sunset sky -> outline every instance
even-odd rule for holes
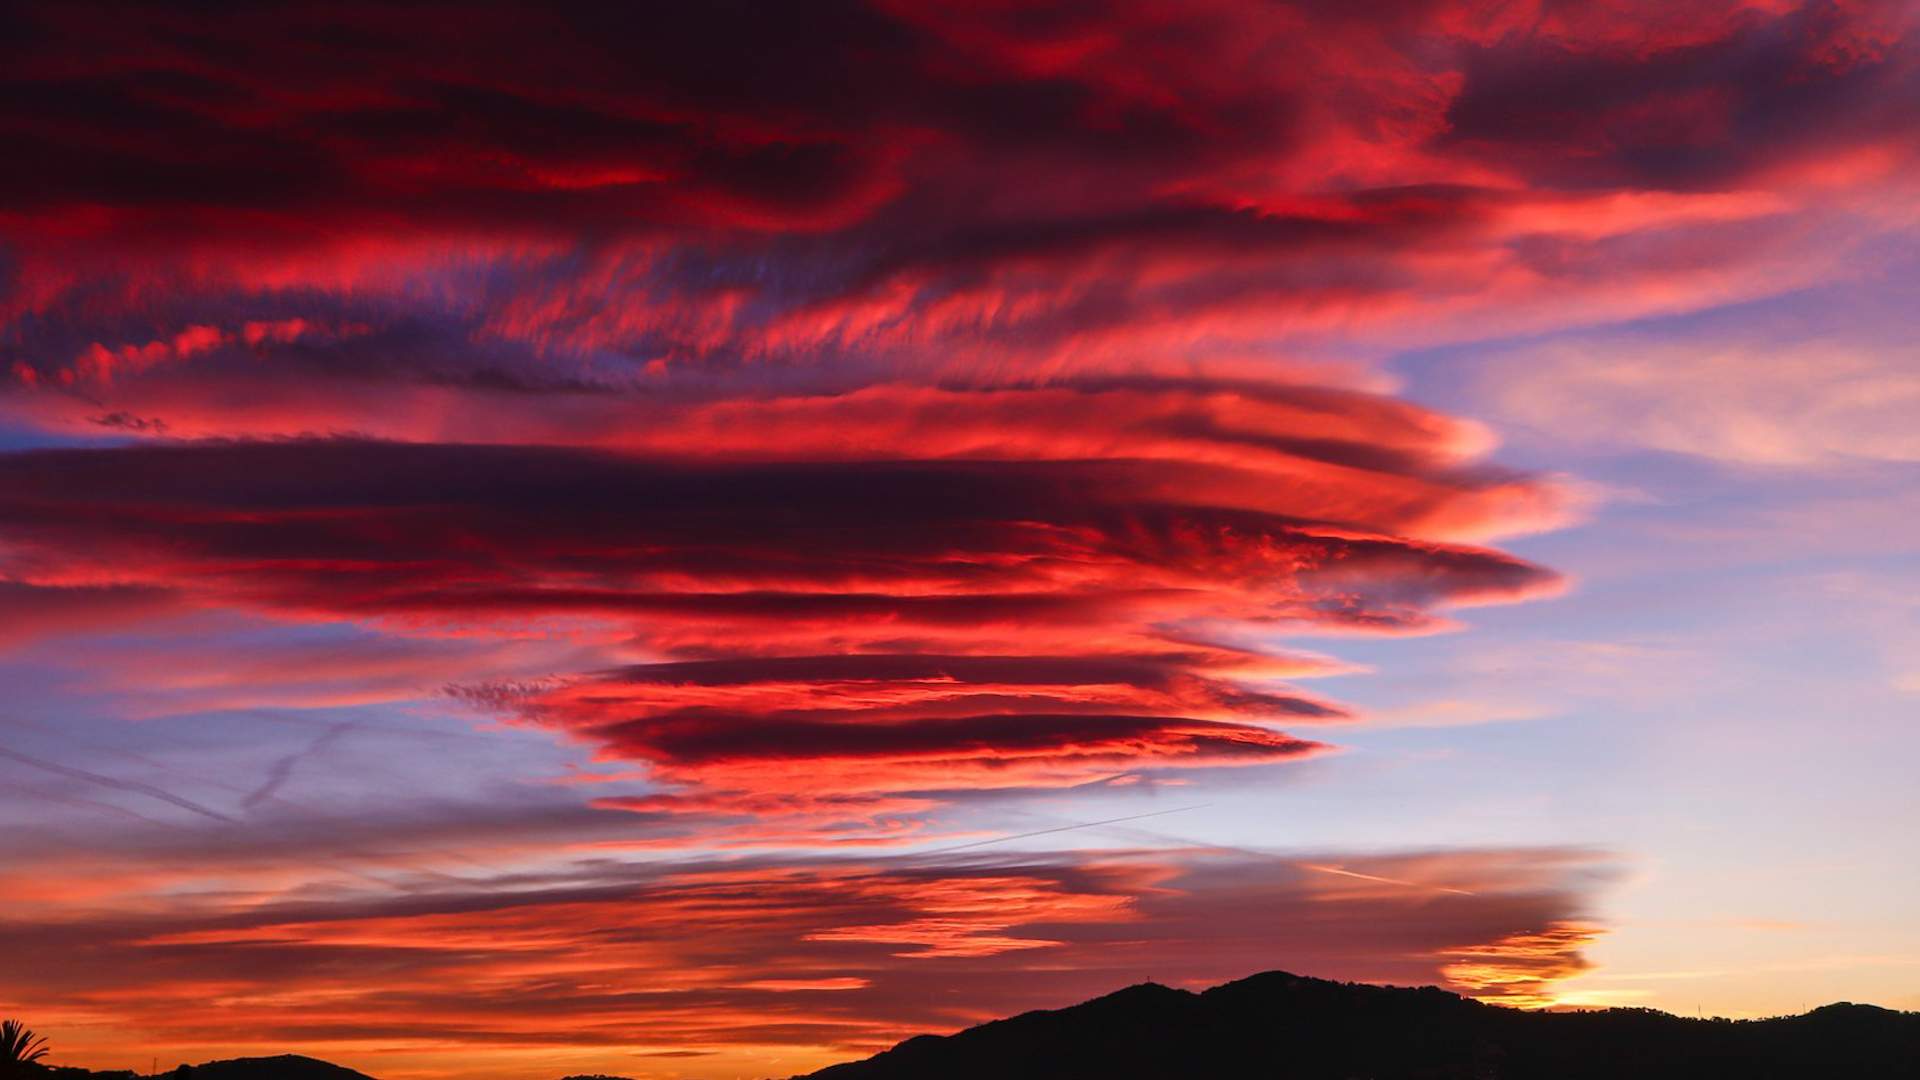
[[[393,1080],[782,1077],[1019,1010],[1063,1005],[1146,979],[1195,988],[1264,970],[1448,988],[1492,1001],[1766,1016],[1844,998],[1920,1010],[1920,342],[1920,6],[1904,0],[1504,0],[585,4],[102,4],[63,0],[0,6],[0,1010],[51,1037],[55,1063],[107,1068],[301,1051]]]

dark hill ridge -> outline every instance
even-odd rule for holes
[[[160,1074],[161,1080],[287,1080],[374,1080],[365,1074],[352,1069],[309,1057],[288,1054],[279,1056],[230,1059],[180,1067]],[[139,1074],[129,1071],[97,1071],[68,1067],[42,1067],[34,1072],[23,1072],[22,1077],[44,1076],[48,1080],[134,1080]]]
[[[918,1036],[865,1061],[836,1065],[809,1075],[808,1080],[1443,1080],[1813,1080],[1920,1080],[1920,1015],[1851,1004],[1827,1005],[1804,1015],[1752,1021],[1686,1019],[1643,1008],[1530,1013],[1478,1003],[1433,987],[1410,989],[1339,983],[1271,971],[1195,994],[1150,983],[1139,985],[1066,1009],[1032,1012],[946,1036]]]
[[[265,1080],[270,1077],[274,1080],[373,1080],[366,1075],[355,1070],[316,1059],[291,1054],[272,1057],[234,1059],[211,1062],[191,1067],[192,1080]]]

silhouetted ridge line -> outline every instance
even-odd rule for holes
[[[159,1074],[159,1080],[374,1080],[364,1073],[314,1058],[291,1054],[277,1056],[225,1059],[194,1065],[182,1065]],[[135,1080],[144,1076],[131,1071],[94,1071],[71,1067],[47,1066],[36,1072],[22,1072],[21,1077],[44,1077],[48,1080]]]
[[[1179,1080],[1704,1080],[1912,1080],[1920,1077],[1920,1015],[1845,1003],[1821,1007],[1805,1015],[1748,1021],[1688,1019],[1644,1008],[1532,1013],[1484,1004],[1432,987],[1404,988],[1333,982],[1275,971],[1194,993],[1147,982],[1064,1009],[1030,1012],[946,1036],[919,1035],[865,1061],[838,1064],[809,1075],[808,1080]]]

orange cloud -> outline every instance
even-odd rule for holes
[[[1443,954],[1448,960],[1441,969],[1446,980],[1480,999],[1521,1008],[1542,1008],[1556,1003],[1555,984],[1590,969],[1580,950],[1604,932],[1595,926],[1572,922],[1558,922],[1536,931],[1510,935],[1497,941],[1472,948],[1449,950]]]
[[[1281,859],[1151,852],[940,864],[909,860],[809,863],[665,864],[654,870],[577,867],[570,878],[532,889],[459,888],[390,899],[290,895],[266,904],[237,901],[223,911],[89,916],[0,931],[38,976],[31,993],[70,1032],[65,1044],[92,1047],[91,1030],[137,1032],[144,1044],[165,1047],[296,1045],[371,1068],[407,1067],[455,1046],[468,1062],[514,1076],[557,1054],[616,1063],[632,1048],[713,1053],[724,1070],[744,1048],[776,1046],[818,1061],[879,1046],[915,1030],[947,1030],[999,1012],[1064,1003],[1154,974],[1187,983],[1244,975],[1249,954],[1315,974],[1412,982],[1444,978],[1468,990],[1546,992],[1554,978],[1578,970],[1581,936],[1565,929],[1582,899],[1559,874],[1580,862],[1564,853],[1474,852],[1448,871],[1447,854],[1419,858],[1471,889],[1438,896],[1404,891],[1330,901],[1305,891],[1319,875]],[[190,998],[219,1005],[223,1021],[177,1006]],[[1388,870],[1365,857],[1326,856],[1366,872]],[[66,958],[56,967],[33,966],[56,951]],[[21,992],[19,981],[2,980],[0,996]]]

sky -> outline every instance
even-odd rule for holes
[[[1516,1007],[1623,1005],[1755,1017],[1846,999],[1920,1010],[1920,801],[1910,775],[1920,741],[1920,10],[1897,0],[898,3],[113,5],[63,0],[0,7],[0,785],[0,1008],[51,1037],[54,1062],[107,1069],[296,1050],[396,1080],[522,1080],[588,1071],[657,1079],[787,1076],[933,1032],[1153,981],[1197,988],[1264,970],[1448,989]]]

